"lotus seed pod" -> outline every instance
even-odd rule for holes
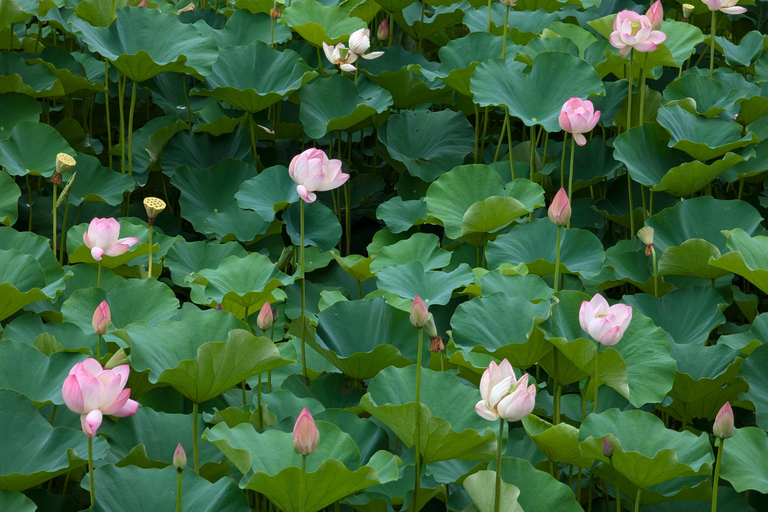
[[[162,200],[158,198],[154,197],[148,197],[143,200],[143,204],[145,208],[148,218],[153,221],[166,207],[166,203]]]
[[[58,153],[56,157],[56,174],[62,174],[66,172],[76,165],[75,159],[71,156],[65,153]]]

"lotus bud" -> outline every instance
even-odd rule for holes
[[[222,304],[221,303],[217,303],[216,307],[215,305],[215,310],[220,311],[224,309]]]
[[[426,306],[422,299],[417,295],[414,300],[412,306],[410,316],[410,321],[413,326],[419,329],[423,329],[427,324],[429,320],[429,314]]]
[[[281,13],[278,9],[274,8],[271,8],[269,12],[270,17],[274,20],[281,18]]]
[[[319,444],[319,434],[312,416],[306,407],[305,407],[300,414],[295,424],[293,431],[293,447],[295,452],[301,455],[306,456],[316,452]]]
[[[682,7],[682,21],[688,23],[690,18],[690,16],[694,10],[695,9],[693,5],[689,4],[683,4]]]
[[[166,203],[162,200],[158,198],[154,197],[148,197],[143,200],[143,204],[148,217],[148,225],[152,226],[156,217],[166,208]]]
[[[714,436],[723,439],[732,437],[734,432],[734,417],[732,408],[727,401],[722,408],[721,408],[716,417],[713,426],[713,432]]]
[[[557,226],[565,226],[569,223],[571,215],[571,208],[566,191],[562,186],[555,196],[548,210],[549,219]]]
[[[613,456],[614,450],[614,449],[611,443],[608,439],[609,438],[604,438],[602,442],[601,450],[604,457],[609,458],[609,459]]]
[[[267,329],[271,328],[278,318],[278,314],[277,307],[272,308],[268,300],[262,307],[257,317],[257,325],[262,331],[266,331]]]
[[[656,0],[651,6],[649,10],[646,12],[646,16],[648,17],[651,22],[652,30],[660,30],[663,20],[663,8],[660,0]]]
[[[294,246],[289,246],[284,248],[281,253],[276,264],[277,268],[282,271],[287,267],[290,262],[294,252]]]
[[[445,350],[445,346],[444,345],[441,337],[437,335],[430,337],[430,345],[429,350],[434,353],[441,352]]]
[[[107,369],[112,369],[118,366],[126,364],[129,362],[124,350],[121,347],[107,362],[104,368]]]
[[[175,469],[180,473],[186,468],[187,462],[187,458],[184,450],[180,442],[175,449],[172,462]]]
[[[637,234],[638,238],[642,243],[646,245],[645,253],[648,258],[652,253],[654,236],[654,232],[653,228],[647,226],[640,229]]]
[[[60,207],[64,202],[75,180],[77,172],[74,172],[63,189],[57,200],[56,204],[56,208]],[[58,176],[61,177],[61,175]]]
[[[140,7],[147,7],[146,0],[142,0],[138,5]]]
[[[388,38],[389,34],[389,25],[387,19],[385,18],[378,27],[377,32],[377,38],[382,41]]]
[[[96,309],[93,315],[92,322],[93,330],[99,335],[105,335],[108,327],[111,322],[111,311],[106,301],[102,301]]]

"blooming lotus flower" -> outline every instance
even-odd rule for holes
[[[716,417],[713,426],[713,434],[719,438],[724,439],[732,437],[734,432],[734,418],[733,411],[728,401],[722,406]]]
[[[129,399],[130,388],[124,388],[127,382],[130,370],[129,364],[118,366],[111,370],[104,370],[96,359],[89,358],[73,367],[63,384],[62,393],[65,403],[70,410],[81,415],[81,426],[85,434],[90,437],[95,437],[104,415],[123,417],[134,415],[138,407],[138,402]]]
[[[535,385],[527,386],[528,374],[523,375],[519,380],[515,379],[514,371],[510,363],[505,358],[498,366],[493,360],[482,376],[479,388],[482,399],[476,405],[475,409],[478,415],[492,422],[500,417],[508,421],[516,421],[530,414],[533,409],[535,400]]]
[[[574,97],[565,102],[561,110],[558,120],[561,128],[565,131],[572,134],[575,141],[579,146],[584,146],[587,141],[583,134],[592,130],[599,121],[601,112],[594,110],[594,106],[592,102],[588,100],[581,100],[580,98]]]
[[[660,30],[663,20],[663,8],[660,0],[656,0],[651,6],[649,10],[646,12],[646,16],[651,20],[652,30]]]
[[[180,442],[176,448],[174,452],[172,462],[174,467],[178,472],[182,472],[186,467],[187,463],[187,459],[186,454]]]
[[[428,310],[422,299],[417,294],[412,304],[410,315],[410,321],[413,326],[419,329],[423,328],[427,325],[429,318]]]
[[[311,148],[294,157],[289,166],[290,177],[298,184],[297,191],[301,198],[309,204],[317,199],[315,191],[326,191],[334,189],[342,185],[349,179],[349,175],[342,172],[342,162],[337,159],[329,159],[323,150]]]
[[[702,0],[712,12],[718,10],[724,13],[733,15],[745,13],[747,9],[743,7],[736,6],[738,0]]]
[[[293,431],[293,447],[295,452],[304,456],[309,455],[317,451],[319,443],[319,433],[316,427],[312,416],[306,407],[301,412],[295,424]]]
[[[90,223],[88,230],[84,233],[83,238],[85,244],[91,251],[92,257],[97,261],[101,261],[103,255],[112,256],[118,256],[125,253],[134,245],[139,242],[139,238],[131,237],[119,239],[120,226],[117,220],[113,218],[94,218]]]
[[[557,226],[566,226],[570,220],[571,214],[571,208],[566,191],[562,186],[555,196],[548,210],[549,219]]]
[[[92,326],[95,332],[100,335],[104,336],[111,321],[111,311],[106,301],[102,301],[95,311],[92,320]]]
[[[330,46],[323,42],[323,48],[327,59],[333,64],[339,67],[343,71],[351,72],[356,70],[356,68],[353,64],[357,59],[358,55],[346,48],[344,44],[340,43],[334,46]]]
[[[629,10],[623,10],[618,13],[613,26],[614,31],[610,34],[610,41],[613,46],[619,49],[622,56],[626,56],[633,48],[641,52],[650,52],[656,50],[659,44],[663,43],[666,38],[666,34],[658,30],[654,30],[651,20],[648,17]]]
[[[512,422],[521,420],[527,416],[533,411],[535,404],[536,386],[532,384],[528,387],[528,381],[529,375],[526,373],[518,380],[514,391],[505,397],[498,403],[497,408],[499,416],[505,420]]]
[[[371,53],[366,55],[366,53],[370,47],[370,30],[366,28],[355,31],[350,37],[349,42],[349,50],[364,59],[371,60],[381,56],[385,53],[381,51]]]
[[[632,307],[624,304],[618,304],[609,307],[608,303],[600,294],[596,294],[591,301],[584,301],[581,306],[579,314],[579,319],[582,329],[598,342],[606,346],[612,346],[619,342],[623,336],[632,318]]]
[[[382,20],[382,21],[377,30],[377,38],[381,41],[385,40],[389,35],[389,25],[386,18]]]
[[[267,329],[271,328],[277,319],[278,315],[277,307],[272,308],[269,302],[267,300],[261,309],[257,318],[257,325],[262,331],[266,331]]]

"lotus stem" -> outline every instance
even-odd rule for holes
[[[419,30],[419,36],[417,48],[417,52],[421,53],[422,47],[423,37],[424,15],[424,0],[422,0],[421,3],[421,14]]]
[[[249,121],[250,137],[252,149],[252,153],[254,158],[254,165],[258,170],[258,161],[257,148],[255,126],[255,122],[253,118],[253,114],[249,114]]]
[[[512,149],[511,121],[509,112],[509,108],[506,108],[505,112],[507,128],[508,148],[509,157],[510,161],[510,166],[511,178],[514,182],[516,178],[515,176],[514,161]]]
[[[262,394],[261,388],[262,380],[262,374],[258,372],[258,380],[257,399],[258,415],[261,429],[264,427],[263,423],[262,400],[261,396]]]
[[[508,18],[510,7],[508,4],[506,8],[504,23],[503,39],[502,54],[502,59],[505,59],[506,52],[507,32],[508,22]],[[490,30],[490,4],[489,6],[489,32]]]
[[[153,263],[152,259],[153,241],[153,232],[152,223],[148,225],[148,230],[149,232],[148,237],[149,241],[148,258],[148,277],[151,278],[152,276],[152,269]]]
[[[124,107],[124,78],[121,77],[121,74],[118,70],[118,95],[119,111],[120,127],[119,132],[121,151],[121,173],[125,175],[125,130]]]
[[[351,187],[348,180],[343,186],[344,187],[345,203],[345,225],[346,233],[345,237],[346,245],[346,254],[348,257],[351,253],[352,227],[351,206]],[[351,157],[350,159],[350,165],[351,163]],[[350,138],[351,140],[351,133]]]
[[[87,436],[88,462],[89,488],[91,507],[95,506],[95,488],[94,484],[93,463],[93,439],[91,436]]]
[[[557,228],[556,253],[556,260],[554,282],[554,290],[556,294],[559,290],[560,276],[560,271],[559,267],[560,263],[561,235],[561,230],[562,226],[558,225]]]
[[[394,21],[393,17],[392,12],[388,12],[389,26],[390,30],[389,32],[388,43],[388,47],[391,47],[393,42],[394,26]]]
[[[499,160],[498,159],[499,154],[503,139],[504,139],[507,128],[507,124],[508,118],[507,120],[506,116],[502,124],[502,128],[499,137],[499,141],[494,155],[494,159],[493,161],[494,163]]]
[[[595,358],[594,392],[594,397],[593,412],[597,414],[598,404],[598,399],[599,377],[599,357],[601,345],[602,344],[598,343],[597,348],[597,352]]]
[[[491,8],[492,0],[488,0],[488,25],[487,32],[491,33],[492,20],[491,11],[492,13]]]
[[[654,288],[654,295],[657,299],[659,297],[658,284],[658,276],[657,261],[656,257],[655,248],[651,246],[651,250],[653,262]]]
[[[634,512],[639,512],[640,510],[640,506],[642,493],[642,489],[638,488],[637,494],[636,496],[634,508]]]
[[[709,78],[712,79],[713,77],[714,64],[715,42],[715,38],[717,22],[716,16],[717,10],[713,10],[711,13],[711,44],[710,61]]]
[[[718,485],[723,452],[724,440],[723,438],[718,438],[718,452],[717,456],[714,476],[713,485],[711,508],[712,512],[716,512],[717,508]]]
[[[482,161],[482,156],[484,152],[485,142],[487,132],[488,118],[488,106],[486,106],[484,110],[484,115],[483,128],[481,136],[480,147],[481,163]]]
[[[571,140],[570,165],[569,177],[568,186],[568,196],[569,204],[572,200],[572,193],[573,173],[574,169],[575,147],[575,137],[572,137]],[[567,224],[567,229],[571,228],[570,227],[570,215]]]
[[[101,286],[101,276],[102,266],[102,262],[101,259],[98,263],[97,283],[97,287],[100,288]]]
[[[188,123],[191,128],[192,125],[191,108],[189,100],[188,92],[186,74],[181,74],[183,90],[186,105],[188,116]],[[274,20],[272,20],[272,24],[274,25]]]
[[[639,117],[638,126],[642,126],[644,122],[644,96],[646,77],[646,72],[648,52],[644,52],[644,62],[643,67],[641,73],[640,90],[640,94]]]
[[[535,129],[535,125],[530,127],[530,149],[529,178],[533,181],[533,176],[535,169],[535,156],[536,144]]]
[[[67,222],[68,213],[69,205],[69,195],[67,195],[64,213],[62,221],[63,224],[61,233],[61,237],[59,247],[59,260],[61,265],[64,266],[64,254],[65,238]]]
[[[562,188],[565,181],[564,173],[564,169],[566,152],[567,144],[566,144],[568,136],[568,132],[564,132],[563,141],[561,161],[560,183]],[[569,200],[570,202],[570,197]]]
[[[52,245],[54,256],[56,255],[57,251],[57,214],[57,209],[56,205],[57,201],[57,187],[56,183],[53,183],[53,195],[52,214],[53,228]]]
[[[28,227],[28,231],[32,231],[33,210],[33,206],[32,193],[31,184],[29,178],[29,174],[26,174],[25,177],[29,203],[29,212]]]
[[[302,461],[300,474],[299,481],[299,512],[304,512],[304,493],[305,479],[306,465],[306,461],[307,455],[302,455]]]
[[[422,359],[423,329],[419,329],[418,340],[416,375],[415,400],[416,409],[415,412],[414,451],[415,461],[415,482],[413,496],[413,512],[418,512],[418,498],[420,486],[421,461],[420,446],[420,421],[421,417],[420,402],[420,383]]]
[[[554,384],[553,405],[553,424],[556,425],[560,423],[560,411],[561,391],[561,387],[558,381],[557,376],[559,374],[558,367],[558,350],[556,347],[553,353],[553,361],[554,371],[553,380]]]
[[[473,104],[475,115],[474,138],[474,163],[477,164],[479,155],[478,151],[479,147],[479,109],[478,104],[473,102]]]
[[[304,226],[305,228],[304,212],[305,208],[303,199],[300,203],[300,256],[301,282],[301,349],[302,375],[307,383],[308,381],[306,362],[305,345],[306,324],[305,320],[306,300],[305,258],[304,243]]]
[[[632,67],[634,56],[634,52],[630,51],[630,58],[628,78],[628,98],[627,121],[627,130],[629,130],[631,126],[632,100]],[[627,170],[628,195],[629,203],[630,229],[630,237],[632,240],[635,236],[634,209],[633,205],[632,186],[632,179],[628,168]]]
[[[137,93],[137,82],[133,80],[132,87],[132,93],[129,113],[128,136],[128,163],[129,175],[132,176],[132,157],[133,153],[132,148],[133,119],[134,119],[135,104]]]
[[[632,113],[632,96],[633,74],[633,69],[634,52],[630,50],[630,61],[628,67],[628,71],[627,78],[628,82],[627,113],[627,130],[631,129]]]
[[[198,442],[199,438],[198,433],[198,403],[193,401],[193,411],[192,415],[193,425],[193,457],[194,469],[195,473],[199,475],[199,463]]]
[[[97,338],[96,357],[97,361],[100,361],[100,345],[102,340],[102,336],[99,334]]]
[[[176,506],[176,512],[182,512],[182,471],[177,471]]]
[[[49,423],[52,425],[50,426],[54,426],[54,422],[57,411],[57,405],[54,404],[52,408],[52,411]]]
[[[499,429],[497,446],[496,461],[495,497],[494,502],[494,512],[499,512],[500,508],[501,490],[501,477],[500,470],[501,472],[502,446],[503,433],[506,422],[503,418],[499,418]]]

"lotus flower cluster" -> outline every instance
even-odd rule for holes
[[[613,30],[610,36],[610,41],[613,46],[619,49],[622,56],[626,56],[633,48],[641,52],[651,52],[657,49],[658,45],[666,41],[666,34],[654,27],[660,27],[663,15],[660,4],[657,8],[652,7],[645,16],[629,10],[620,11],[614,21]]]
[[[617,304],[613,306],[609,306],[606,300],[600,294],[596,294],[591,301],[584,301],[581,306],[579,314],[579,321],[582,329],[594,339],[603,345],[608,346],[614,345],[621,340],[632,318],[632,307],[624,304]]]
[[[342,185],[349,179],[349,175],[342,172],[342,162],[337,159],[329,159],[324,151],[312,148],[305,151],[294,157],[290,163],[289,168],[289,175],[297,185],[297,191],[300,197],[307,203],[312,203],[318,198],[314,192],[332,190]]]
[[[561,129],[572,134],[575,142],[580,146],[584,146],[587,141],[583,134],[591,131],[596,125],[600,119],[601,111],[594,111],[594,104],[590,101],[574,97],[565,102],[562,108],[558,119]]]
[[[384,52],[376,52],[366,53],[370,47],[370,29],[360,29],[350,35],[349,44],[349,49],[342,42],[335,45],[329,45],[323,42],[323,48],[327,59],[333,64],[337,66],[343,71],[355,71],[356,67],[352,64],[360,57],[369,60],[375,59],[381,56]],[[388,27],[385,26],[386,31],[388,35]],[[384,33],[380,27],[380,34]],[[384,39],[380,35],[379,39]]]
[[[476,405],[475,409],[478,415],[488,420],[495,420],[500,417],[507,421],[518,421],[527,416],[532,412],[535,404],[536,386],[532,384],[528,385],[529,374],[524,374],[520,379],[516,380],[513,368],[505,358],[498,366],[493,360],[482,376],[479,388],[482,399]]]
[[[124,388],[127,383],[130,370],[129,364],[118,366],[111,370],[104,370],[96,359],[90,358],[73,366],[63,384],[62,391],[63,399],[70,410],[81,415],[81,426],[84,433],[90,437],[96,436],[97,430],[102,423],[103,415],[110,415],[118,417],[124,417],[134,415],[138,407],[138,402],[130,399],[130,388]]]
[[[100,261],[104,255],[111,256],[118,256],[124,254],[134,245],[139,242],[139,238],[131,237],[119,239],[120,225],[116,219],[112,218],[94,218],[90,223],[88,229],[83,235],[84,244],[91,250],[91,254],[95,261]]]

